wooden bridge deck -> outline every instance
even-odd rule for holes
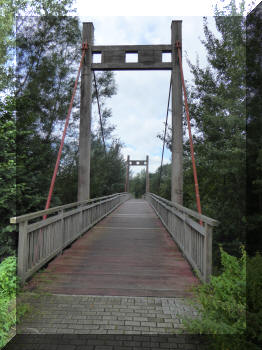
[[[191,295],[190,288],[199,283],[193,273],[189,264],[184,258],[171,237],[146,201],[133,199],[126,202],[72,244],[70,248],[65,250],[63,254],[54,259],[43,272],[36,274],[26,287],[33,292],[35,288],[56,294],[79,295],[137,296],[174,297],[185,297]]]

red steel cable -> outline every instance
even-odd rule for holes
[[[55,182],[57,174],[61,156],[62,150],[67,129],[72,108],[75,95],[79,78],[84,58],[86,51],[88,48],[87,42],[82,44],[82,55],[78,71],[77,77],[75,83],[71,100],[69,107],[65,124],[62,138],[57,158],[52,178],[51,182],[48,196],[45,208],[45,210],[49,208],[51,200]],[[47,215],[45,215],[42,219],[46,219]]]
[[[179,41],[176,42],[176,47],[178,50],[179,64],[180,66],[181,78],[183,89],[185,106],[187,119],[188,128],[190,143],[191,156],[192,160],[193,171],[195,186],[196,199],[197,203],[197,208],[200,215],[202,214],[200,201],[199,190],[197,175],[196,165],[195,163],[194,150],[192,138],[191,129],[190,119],[188,105],[187,100],[187,96],[185,86],[183,71],[182,65],[181,50],[181,45]],[[200,223],[202,226],[202,222],[200,219]]]

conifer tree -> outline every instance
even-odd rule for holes
[[[192,121],[197,132],[194,138],[199,180],[200,193],[204,213],[219,220],[221,224],[214,234],[215,245],[221,243],[232,253],[236,254],[240,243],[245,241],[245,227],[246,223],[245,210],[246,180],[246,95],[245,72],[246,63],[245,32],[244,1],[240,5],[240,9],[237,8],[234,0],[232,0],[229,5],[222,10],[215,9],[215,22],[218,36],[211,32],[208,26],[208,20],[204,17],[204,28],[205,40],[202,41],[207,51],[208,66],[202,69],[197,62],[196,66],[189,62],[195,81],[190,89],[190,109]]]

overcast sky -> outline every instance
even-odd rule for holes
[[[204,38],[203,29],[203,16],[208,16],[211,30],[215,31],[214,21],[212,17],[214,1],[209,0],[191,1],[171,1],[167,0],[155,1],[142,1],[132,0],[132,2],[122,1],[98,1],[90,7],[91,1],[77,0],[77,11],[82,22],[93,22],[95,30],[95,45],[170,44],[171,36],[171,20],[182,20],[183,64],[185,79],[190,83],[192,79],[185,57],[189,58],[194,64],[199,56],[200,66],[207,65],[205,50],[200,40]],[[160,165],[161,160],[162,142],[157,138],[157,134],[162,133],[166,114],[170,75],[171,71],[122,71],[114,73],[117,87],[117,95],[107,101],[107,107],[112,108],[112,116],[111,121],[116,127],[114,135],[120,138],[124,145],[123,152],[124,156],[130,155],[131,159],[145,159],[149,154],[150,172],[154,172]],[[164,163],[169,163],[171,155],[167,148],[165,152]],[[133,167],[134,173],[139,172],[142,167]],[[94,121],[97,110],[93,107]],[[169,121],[171,121],[171,113],[169,113]],[[141,8],[141,3],[145,4]],[[148,8],[144,7],[148,3]]]

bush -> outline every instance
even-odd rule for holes
[[[2,261],[0,265],[0,349],[4,346],[8,340],[12,327],[15,327],[16,319],[16,309],[15,305],[17,285],[16,268],[16,257],[12,256]]]
[[[262,349],[262,286],[262,257],[258,252],[255,257],[248,258],[247,267],[247,303],[248,307],[247,312],[247,339],[248,349]]]
[[[11,297],[16,295],[17,284],[16,269],[16,258],[15,256],[11,256],[2,261],[0,265],[0,291],[4,296]]]
[[[239,259],[226,253],[221,247],[220,249],[221,255],[222,273],[218,276],[211,276],[210,282],[199,286],[195,288],[196,296],[196,300],[193,306],[198,310],[200,317],[196,319],[184,319],[183,322],[189,332],[197,334],[210,334],[212,340],[210,345],[210,349],[246,349],[245,345],[240,345],[245,342],[246,326],[246,252],[242,247],[242,257]]]

